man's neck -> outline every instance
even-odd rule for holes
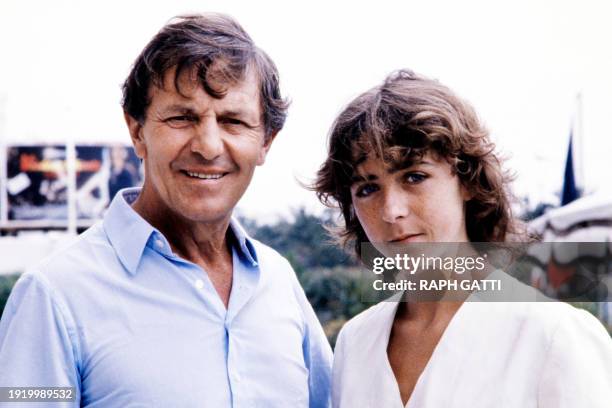
[[[231,254],[228,238],[228,230],[231,219],[230,215],[216,222],[200,223],[185,219],[184,217],[158,205],[151,205],[151,203],[158,203],[159,199],[150,199],[146,197],[144,188],[131,207],[142,217],[165,236],[174,252],[182,258],[203,266],[210,266],[220,262],[227,261]]]

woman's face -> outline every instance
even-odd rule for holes
[[[452,173],[450,165],[443,159],[438,159],[429,152],[409,167],[401,169],[392,169],[384,164],[381,159],[369,157],[357,167],[357,176],[351,187],[351,194],[355,212],[370,242],[375,243],[446,242],[469,242],[465,224],[464,203],[470,198],[456,176]]]

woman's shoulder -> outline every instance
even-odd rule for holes
[[[539,400],[540,406],[579,406],[600,407],[609,406],[612,394],[612,340],[602,324],[592,315],[586,311],[577,309],[570,305],[558,302],[544,305],[547,313],[559,313],[549,339],[548,346],[545,352],[539,387]]]
[[[557,301],[531,305],[532,315],[536,317],[539,321],[544,323],[549,322],[548,326],[551,333],[552,340],[557,342],[559,338],[588,342],[593,346],[598,344],[607,349],[608,352],[612,353],[612,339],[600,321],[594,316],[586,310],[580,309],[566,303]]]
[[[397,300],[391,298],[372,306],[361,312],[346,322],[341,331],[346,336],[358,336],[365,333],[370,333],[374,330],[379,330],[389,325],[394,318],[397,307]]]
[[[347,322],[345,324],[342,329],[346,332],[357,332],[371,329],[383,325],[391,320],[395,317],[395,312],[397,309],[397,302],[392,298],[383,301],[367,308],[367,309],[356,315]]]
[[[501,281],[505,290],[502,294],[488,293],[477,293],[470,298],[477,301],[471,303],[482,305],[475,307],[480,316],[486,319],[487,315],[501,324],[513,324],[524,329],[531,329],[539,334],[551,336],[561,327],[590,327],[606,333],[601,323],[592,314],[564,302],[549,298],[536,289],[497,269],[491,276]]]
[[[389,333],[398,303],[393,299],[389,299],[370,307],[349,320],[343,327],[338,336],[334,352],[334,359],[332,373],[332,392],[333,406],[376,406],[369,402],[373,397],[371,389],[385,389],[386,379],[385,373],[386,349]]]
[[[588,312],[561,301],[550,301],[537,302],[474,302],[478,305],[474,308],[479,311],[479,317],[483,318],[483,323],[487,320],[484,316],[489,315],[491,319],[502,325],[514,325],[523,332],[531,332],[550,339],[565,330],[573,330],[579,333],[595,333],[604,340],[611,340],[600,321]]]

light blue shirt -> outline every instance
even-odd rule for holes
[[[227,310],[204,270],[198,266],[175,255],[165,237],[136,213],[129,205],[138,195],[140,189],[126,189],[117,194],[104,219],[85,232],[72,244],[21,277],[12,292],[0,323],[0,387],[49,386],[76,386],[77,402],[49,404],[45,406],[127,407],[328,407],[332,350],[290,264],[274,250],[247,236],[235,220],[230,225],[234,235],[232,288]]]

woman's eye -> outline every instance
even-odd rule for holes
[[[416,184],[420,183],[426,179],[428,177],[424,174],[418,173],[408,173],[405,175],[405,179],[408,183],[412,184]]]
[[[355,194],[358,197],[366,197],[375,192],[379,189],[378,188],[377,186],[373,184],[367,184],[360,186],[357,190]]]

